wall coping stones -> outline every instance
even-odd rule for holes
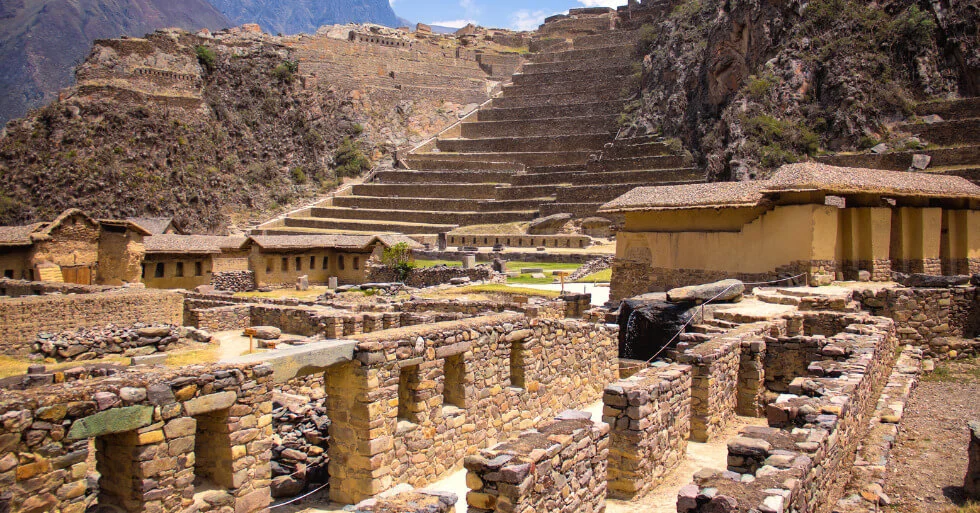
[[[66,438],[73,440],[126,432],[141,428],[151,424],[154,410],[153,406],[128,406],[99,412],[74,422]]]
[[[260,353],[238,357],[225,361],[225,363],[263,363],[271,367],[273,371],[273,380],[278,383],[282,383],[291,379],[325,371],[330,365],[353,360],[356,342],[352,340],[328,340],[330,341],[312,343],[301,346],[287,347],[270,352]]]

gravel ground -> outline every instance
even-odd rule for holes
[[[967,451],[969,436],[966,425],[969,420],[980,420],[980,359],[962,363],[940,364],[935,372],[927,374],[914,392],[906,411],[897,442],[888,465],[885,491],[892,501],[892,510],[905,513],[942,511],[964,503],[963,483],[967,465]]]

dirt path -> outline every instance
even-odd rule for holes
[[[980,361],[975,360],[965,363],[941,364],[934,373],[927,374],[914,392],[908,406],[891,459],[888,464],[885,491],[893,502],[893,509],[902,513],[938,512],[963,503],[963,482],[967,464],[967,451],[969,436],[966,425],[969,420],[980,420]]]

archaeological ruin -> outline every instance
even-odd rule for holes
[[[626,6],[573,8],[527,33],[465,25],[454,34],[439,34],[420,22],[414,31],[366,24],[323,27],[314,34],[271,36],[253,24],[212,32],[165,29],[143,38],[98,39],[67,97],[136,102],[164,110],[172,124],[216,105],[207,88],[209,60],[265,55],[296,99],[328,91],[351,111],[393,109],[395,121],[359,176],[334,176],[303,202],[238,213],[226,230],[185,234],[179,212],[118,210],[121,220],[99,219],[74,208],[49,221],[0,229],[0,513],[312,513],[345,511],[387,513],[876,513],[880,511],[970,513],[980,498],[980,190],[976,97],[908,103],[908,120],[892,123],[917,143],[867,142],[865,151],[807,153],[764,170],[733,160],[728,164],[753,176],[711,174],[710,138],[666,137],[660,126],[638,131],[629,115],[663,99],[648,89],[654,53],[687,50],[659,39],[663,21],[691,15],[692,3],[630,0]],[[679,67],[671,81],[705,81],[711,96],[744,80],[758,85],[748,96],[768,94],[784,79],[799,96],[817,94],[785,77],[742,76],[749,41],[760,37],[747,16],[701,76]],[[298,189],[315,178],[258,145],[249,151],[272,154],[269,167],[230,163],[256,183],[275,182],[277,170],[296,178],[284,187]],[[696,124],[693,107],[671,104],[672,114]],[[222,132],[211,150],[232,162],[222,145],[235,134]],[[920,69],[936,55],[915,54]],[[338,168],[337,155],[316,156]],[[777,152],[770,140],[758,152]],[[188,144],[174,139],[171,154]]]

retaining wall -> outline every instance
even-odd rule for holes
[[[26,355],[32,351],[33,343],[39,333],[56,333],[109,325],[128,326],[139,323],[181,325],[183,313],[183,298],[179,293],[136,289],[118,289],[111,291],[84,294],[32,296],[0,299],[0,352],[10,355]]]
[[[898,337],[904,342],[920,346],[932,357],[949,357],[951,351],[970,354],[980,354],[980,345],[964,340],[947,340],[960,338],[971,339],[980,335],[980,291],[975,287],[933,288],[892,288],[854,290],[854,299],[861,302],[863,308],[874,314],[891,318],[896,322]]]

